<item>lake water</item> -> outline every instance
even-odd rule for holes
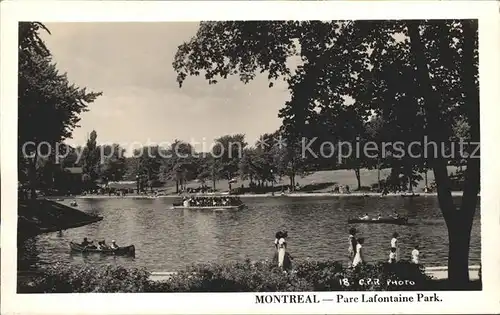
[[[447,229],[435,196],[423,196],[413,198],[387,197],[309,197],[241,198],[249,208],[241,210],[218,211],[170,210],[173,198],[145,199],[82,199],[78,201],[80,210],[103,216],[103,220],[94,224],[57,233],[41,235],[24,245],[30,250],[22,250],[21,266],[25,262],[50,263],[60,261],[78,264],[119,264],[132,267],[146,267],[151,271],[176,271],[187,265],[211,261],[219,262],[248,259],[253,260],[269,259],[274,253],[274,235],[277,230],[288,229],[288,249],[296,259],[329,259],[346,261],[348,228],[347,218],[367,213],[374,215],[379,212],[389,215],[396,209],[401,215],[409,217],[412,225],[404,226],[381,224],[353,224],[365,238],[365,254],[367,261],[387,260],[392,232],[400,233],[400,258],[409,259],[412,246],[419,243],[422,263],[427,266],[446,265],[448,250]],[[119,245],[135,244],[136,258],[70,254],[69,241],[81,242],[82,238],[116,240]],[[472,231],[470,258],[470,264],[480,264],[480,213],[478,205]],[[460,203],[460,197],[455,197],[455,202]]]

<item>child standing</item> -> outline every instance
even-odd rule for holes
[[[419,264],[419,247],[420,246],[416,245],[413,250],[411,254],[412,256],[412,260],[411,258],[412,263],[417,264]]]
[[[399,258],[398,247],[398,240],[399,234],[396,232],[394,232],[391,241],[391,252],[393,248],[395,250],[396,260],[400,259]]]
[[[390,249],[389,258],[389,263],[396,263],[396,248],[392,248]]]

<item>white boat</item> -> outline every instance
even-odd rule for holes
[[[172,209],[182,209],[201,210],[233,210],[242,209],[246,206],[243,204],[239,204],[241,205],[221,206],[190,206],[176,205],[172,206]]]
[[[181,209],[204,210],[229,210],[233,209],[235,210],[244,208],[245,206],[237,196],[217,195],[219,196],[201,195],[203,196],[195,195],[189,197],[184,197],[184,200],[181,202],[173,204],[172,209]]]

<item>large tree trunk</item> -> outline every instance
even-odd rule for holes
[[[428,185],[428,169],[426,168],[424,173],[424,177],[425,187],[428,188],[429,188]]]
[[[411,170],[410,171],[410,175],[407,176],[408,180],[408,190],[409,192],[413,192],[413,186]]]
[[[479,159],[470,158],[467,167],[461,209],[457,212],[451,196],[450,181],[447,170],[446,160],[441,155],[429,160],[435,175],[439,204],[448,228],[449,242],[448,269],[448,278],[452,289],[462,289],[467,287],[469,279],[468,270],[468,259],[471,228],[477,200],[477,195],[479,188]],[[420,40],[419,25],[417,21],[407,22],[412,52],[417,67],[417,81],[424,97],[424,105],[428,122],[429,136],[439,143],[445,141],[441,132],[439,119],[440,115],[438,106],[439,100],[431,84],[427,67],[427,63],[424,52],[424,48]],[[469,24],[465,21],[464,34],[464,59],[463,66],[464,90],[466,97],[466,103],[470,104],[468,116],[471,127],[471,141],[479,141],[479,118],[478,107],[479,101],[478,92],[475,86],[474,77],[473,55],[475,35]]]
[[[474,216],[478,200],[478,195],[480,187],[480,161],[478,152],[477,157],[472,157],[467,160],[467,166],[465,175],[462,202],[460,209],[461,215],[460,222],[457,226],[461,225],[457,232],[459,239],[458,244],[462,245],[453,253],[459,257],[453,264],[449,264],[449,274],[456,274],[456,279],[453,279],[453,284],[459,288],[468,281],[468,258],[470,242],[470,235]],[[464,38],[462,76],[464,84],[465,101],[469,105],[467,114],[470,127],[470,133],[471,141],[479,144],[480,138],[479,96],[478,88],[475,82],[476,69],[474,66],[474,50],[475,46],[477,25],[475,21],[465,21],[463,29]],[[466,268],[467,270],[467,275],[464,274]]]
[[[381,171],[380,167],[381,169],[380,157],[377,162],[377,179],[378,189],[380,192],[381,188],[381,181],[380,179],[381,175]]]
[[[358,188],[357,189],[358,191],[361,190],[361,183],[360,174],[360,170],[358,167],[354,169],[355,174],[357,181]]]
[[[469,277],[468,264],[469,251],[471,230],[473,221],[472,218],[468,219],[465,219],[463,213],[460,215],[449,216],[446,222],[448,229],[449,248],[448,263],[448,275],[450,288],[457,290],[463,290],[468,288]]]
[[[37,183],[37,167],[38,153],[38,149],[35,149],[35,152],[34,157],[32,163],[30,163],[29,171],[30,189],[30,199],[36,199],[37,197],[36,189]],[[34,147],[36,148],[39,146],[37,145]]]

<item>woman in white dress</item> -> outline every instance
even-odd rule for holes
[[[356,251],[356,252],[352,265],[354,267],[361,263],[363,263],[364,260],[362,246],[364,242],[364,238],[360,238],[357,240]]]
[[[278,240],[278,267],[283,268],[284,266],[285,257],[286,251],[286,241],[283,237]]]
[[[391,241],[391,249],[393,248],[395,249],[396,259],[397,260],[399,260],[399,255],[398,240],[399,234],[396,232],[394,232]]]
[[[290,269],[291,267],[291,259],[292,259],[290,255],[287,251],[287,243],[286,238],[289,234],[285,231],[283,232],[279,231],[281,232],[276,233],[275,245],[277,250],[274,257],[275,264],[277,261],[278,267],[279,267],[285,270]]]

